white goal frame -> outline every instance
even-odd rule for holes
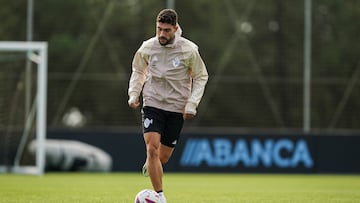
[[[37,64],[37,93],[35,103],[36,101],[36,139],[35,166],[21,166],[17,164],[10,168],[0,166],[0,172],[4,172],[23,173],[28,174],[43,175],[45,171],[45,150],[46,128],[47,93],[47,66],[48,50],[48,46],[47,42],[19,41],[0,41],[0,51],[15,52],[26,52],[31,54],[27,54],[28,59],[36,64]]]

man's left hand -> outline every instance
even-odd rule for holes
[[[183,119],[186,120],[193,118],[195,116],[193,114],[185,113],[183,115]]]

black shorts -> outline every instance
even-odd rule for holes
[[[177,142],[184,123],[183,115],[181,113],[165,111],[154,107],[146,106],[142,108],[142,119],[143,131],[144,133],[149,132],[158,132],[161,136],[161,143],[169,147],[175,147]]]

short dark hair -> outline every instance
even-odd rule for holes
[[[171,9],[165,9],[161,11],[160,12],[157,17],[157,22],[165,23],[170,24],[175,26],[177,24],[178,20],[178,16],[175,10]]]

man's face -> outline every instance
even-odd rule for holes
[[[175,37],[175,32],[177,31],[178,27],[170,24],[158,22],[156,24],[157,28],[156,30],[158,39],[160,44],[164,46],[168,44],[172,43]]]

